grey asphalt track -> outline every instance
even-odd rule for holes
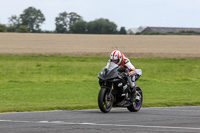
[[[100,112],[100,110],[85,110],[63,111],[46,111],[34,112],[12,113],[0,113],[0,133],[119,133],[123,132],[128,133],[174,133],[200,133],[200,106],[192,107],[169,107],[147,108],[141,108],[140,112],[134,113],[130,112],[126,109],[112,109],[110,113],[105,114]]]

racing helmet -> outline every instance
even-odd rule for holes
[[[122,59],[122,53],[118,50],[114,50],[110,55],[110,61],[111,61],[117,64],[118,65],[121,63]]]

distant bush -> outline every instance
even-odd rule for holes
[[[28,27],[25,25],[20,25],[19,29],[16,31],[22,33],[27,33],[28,31]]]
[[[125,27],[121,27],[119,32],[117,33],[120,34],[127,34]]]
[[[0,24],[0,32],[6,32],[7,30],[7,29],[6,25],[2,24]]]
[[[7,28],[7,32],[16,32],[17,28],[14,26],[8,26]]]
[[[55,31],[43,30],[45,31],[41,31],[40,33],[57,33]]]
[[[191,31],[181,31],[176,34],[183,35],[191,35],[200,34],[199,32]]]
[[[191,31],[180,31],[176,33],[173,32],[161,33],[153,31],[149,31],[151,32],[145,32],[139,33],[141,32],[136,33],[136,35],[200,35],[200,33],[199,32]]]

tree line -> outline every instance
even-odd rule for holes
[[[126,30],[125,27],[121,27],[118,31],[117,26],[114,22],[112,22],[108,19],[103,18],[95,19],[97,20],[87,22],[83,20],[83,17],[78,14],[74,12],[69,12],[71,13],[65,12],[67,11],[58,14],[58,15],[55,19],[55,25],[56,27],[54,31],[42,31],[40,27],[44,22],[46,20],[44,15],[40,10],[33,7],[29,7],[23,11],[23,13],[18,16],[14,15],[13,15],[9,18],[8,19],[9,23],[8,25],[2,24],[0,24],[0,32],[19,32],[40,33],[70,33],[91,34],[126,34]]]

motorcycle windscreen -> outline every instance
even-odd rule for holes
[[[98,78],[103,79],[101,80],[105,80],[112,79],[118,77],[117,69],[118,65],[112,62],[110,62],[109,65],[108,65],[101,70],[98,75]],[[104,70],[107,69],[107,71]]]
[[[118,67],[118,65],[112,62],[110,62],[107,69],[109,70],[107,71],[110,71]]]

